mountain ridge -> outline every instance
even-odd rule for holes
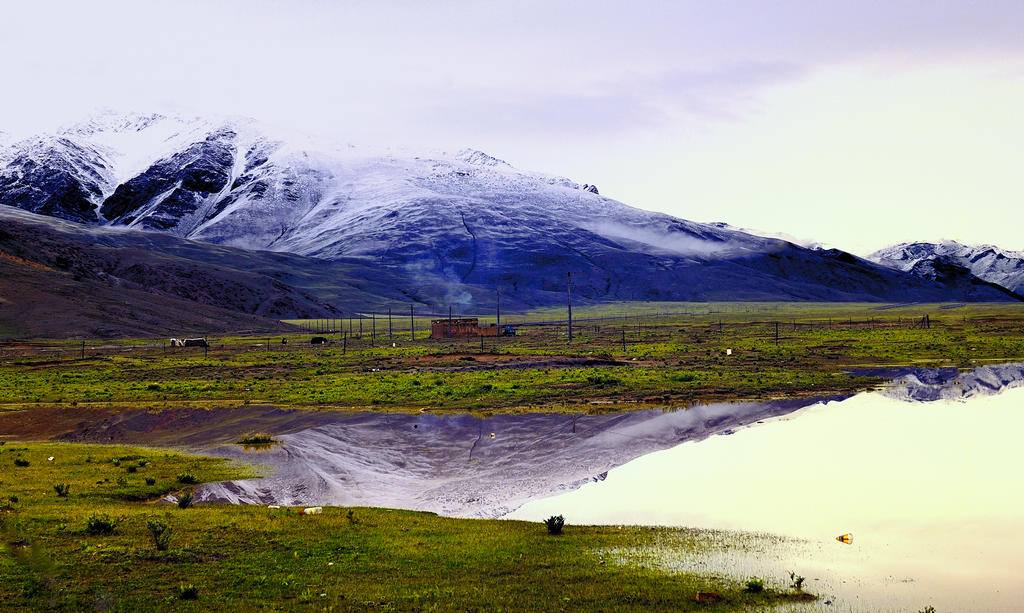
[[[884,248],[870,254],[867,258],[880,264],[895,269],[910,272],[923,267],[930,261],[943,261],[964,267],[977,277],[1005,288],[1016,293],[1024,293],[1024,252],[1007,250],[994,245],[968,245],[950,240],[935,242],[919,242],[901,243]]]
[[[97,227],[155,231],[186,239],[230,247],[288,253],[329,262],[363,262],[406,295],[420,287],[422,301],[468,307],[495,290],[523,305],[551,304],[565,291],[567,272],[573,272],[573,294],[587,300],[792,300],[885,301],[1003,300],[1015,298],[959,273],[922,277],[894,270],[836,250],[806,249],[788,241],[746,233],[722,224],[703,224],[635,208],[601,195],[595,186],[548,174],[521,170],[474,148],[427,156],[369,149],[273,131],[250,119],[211,120],[140,114],[127,116],[109,114],[68,127],[54,135],[43,135],[8,145],[0,156],[0,203]]]

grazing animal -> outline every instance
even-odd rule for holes
[[[183,339],[183,347],[208,347],[210,346],[205,338],[192,338],[188,339]]]
[[[169,339],[170,343],[170,347],[178,347],[183,346],[183,345],[182,341],[176,338],[171,338]]]
[[[329,341],[326,337],[318,336],[311,338],[310,343],[314,345],[325,344],[329,343]]]

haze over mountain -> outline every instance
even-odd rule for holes
[[[376,151],[273,130],[251,119],[184,118],[179,116],[105,113],[51,133],[0,146],[0,204],[86,225],[94,242],[149,243],[149,247],[215,265],[242,259],[240,249],[294,254],[272,265],[261,255],[260,265],[322,299],[337,299],[349,277],[309,279],[303,268],[322,268],[325,263],[345,263],[356,277],[379,284],[342,308],[367,308],[395,299],[466,309],[491,303],[496,290],[513,305],[527,306],[563,301],[568,271],[573,273],[574,294],[585,300],[829,300],[898,301],[1009,300],[1017,297],[956,267],[926,278],[883,267],[835,249],[807,249],[777,238],[756,236],[722,224],[701,224],[642,210],[602,196],[596,186],[556,176],[518,170],[496,157],[471,149],[420,154],[390,150]],[[221,245],[222,252],[204,248],[201,244]],[[153,231],[169,237],[155,242]]]
[[[1002,286],[1017,293],[1024,293],[1024,252],[1004,250],[994,245],[966,245],[953,241],[943,241],[935,243],[925,242],[903,243],[879,250],[866,257],[871,260],[894,269],[910,272],[918,272],[932,268],[935,261],[951,263],[967,268],[977,277]]]

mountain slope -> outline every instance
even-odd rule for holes
[[[700,224],[634,208],[601,195],[595,186],[519,169],[475,149],[427,155],[380,153],[301,136],[279,134],[249,119],[207,120],[171,117],[106,115],[37,139],[11,144],[0,156],[0,203],[101,226],[155,231],[223,246],[282,252],[324,261],[373,266],[388,295],[400,294],[431,305],[474,305],[498,289],[510,300],[528,306],[562,300],[568,272],[573,272],[574,295],[591,300],[707,300],[711,299],[909,301],[1006,300],[1007,294],[957,275],[916,277],[838,252],[802,248],[782,240],[756,236],[721,225]]]
[[[1024,293],[1024,252],[1019,252],[1004,250],[992,245],[966,245],[953,241],[943,241],[936,243],[904,243],[884,248],[869,255],[868,259],[894,269],[910,272],[920,267],[922,263],[938,259],[964,267],[977,277],[999,285],[1017,293]]]
[[[109,283],[100,280],[76,278],[73,273],[60,271],[0,251],[0,338],[42,337],[65,337],[102,338],[130,336],[184,336],[241,330],[266,331],[280,330],[286,327],[278,321]]]

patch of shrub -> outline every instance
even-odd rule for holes
[[[53,489],[54,489],[58,497],[63,497],[65,498],[69,495],[70,485],[65,483],[58,483],[53,485]]]
[[[198,598],[199,588],[193,584],[181,584],[178,589],[178,597],[182,600],[197,600]]]
[[[199,481],[193,474],[189,473],[181,473],[177,475],[177,481],[183,484],[195,484]]]
[[[129,473],[136,473],[138,469],[138,467],[134,465],[130,465],[126,467],[126,471]]]
[[[85,533],[92,535],[108,535],[113,534],[120,520],[112,517],[105,513],[91,513],[87,518],[85,526]]]
[[[764,588],[764,583],[762,580],[754,578],[746,582],[745,591],[751,593],[758,593],[763,592]]]
[[[146,485],[150,486],[155,485],[156,481],[156,479],[151,477],[146,477],[145,480]]]
[[[192,506],[193,500],[193,496],[191,492],[186,492],[179,496],[177,502],[177,506],[182,509],[186,509]]]
[[[271,444],[275,442],[272,436],[267,433],[250,433],[239,440],[237,444],[246,445],[264,445]]]
[[[561,514],[557,516],[552,516],[544,520],[545,525],[549,534],[554,535],[561,535],[564,525],[564,518]]]
[[[168,549],[172,530],[168,522],[161,518],[153,518],[147,521],[147,527],[153,539],[155,548],[159,551],[165,551]]]
[[[14,465],[18,467],[26,467],[30,465],[29,461],[22,458],[15,458],[14,461]]]

